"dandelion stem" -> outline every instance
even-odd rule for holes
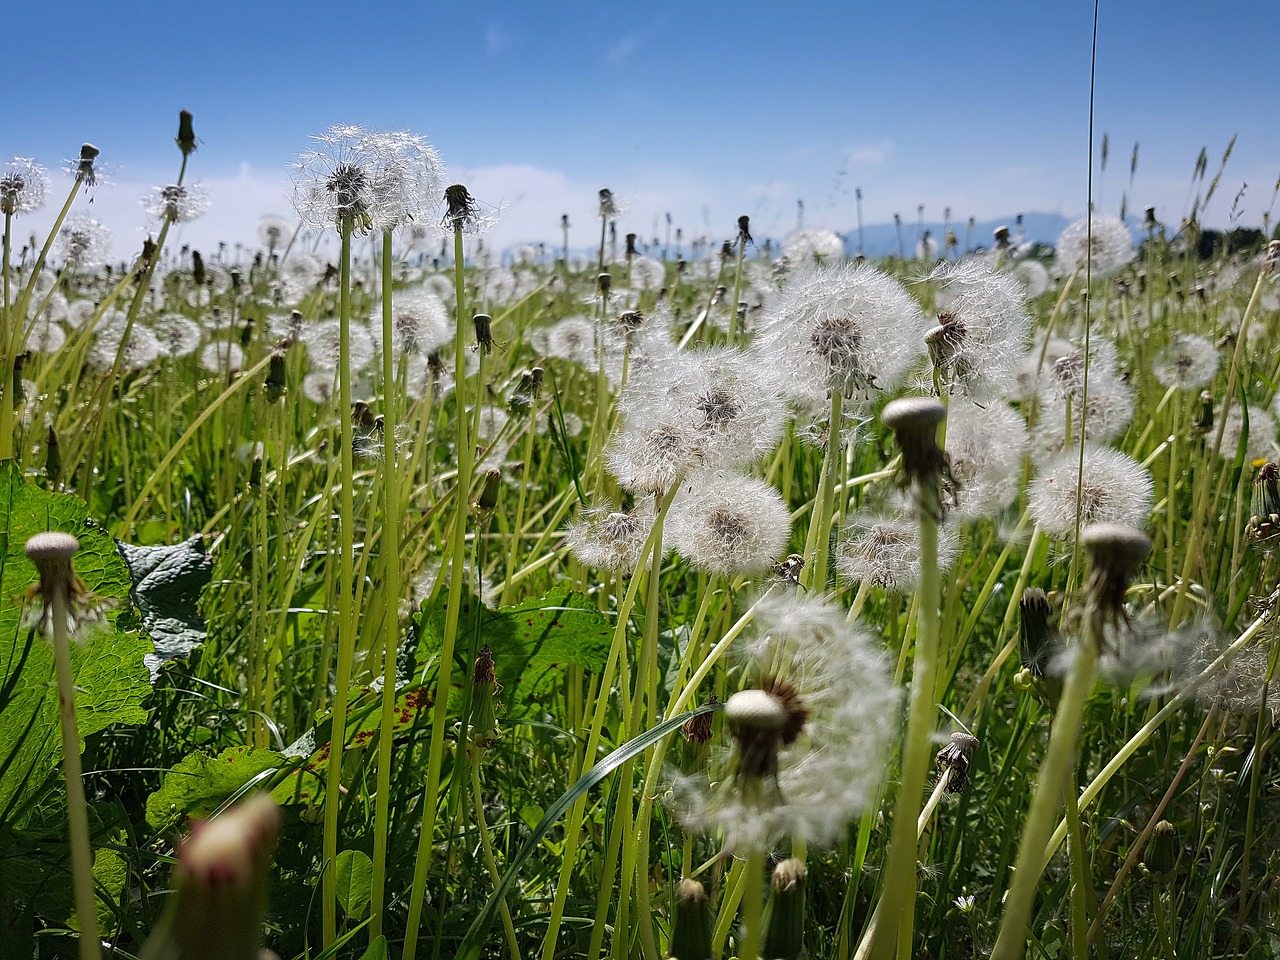
[[[99,960],[101,949],[93,875],[93,854],[91,850],[86,801],[83,784],[79,737],[75,712],[74,685],[68,628],[71,618],[65,589],[51,591],[49,616],[52,628],[56,678],[59,698],[59,716],[63,753],[63,765],[67,788],[68,815],[75,907],[80,931],[78,943],[80,960]]]
[[[322,938],[327,949],[337,937],[337,885],[338,823],[341,801],[341,775],[346,733],[346,717],[356,641],[356,624],[353,591],[354,559],[354,479],[350,373],[351,255],[352,220],[347,216],[340,223],[341,234],[339,296],[340,337],[338,370],[340,438],[340,473],[338,546],[339,568],[337,583],[338,634],[334,698],[331,713],[331,742],[326,775],[323,838]]]
[[[382,251],[383,435],[383,522],[381,527],[385,607],[384,619],[382,693],[373,838],[372,893],[370,920],[370,940],[375,943],[383,934],[389,816],[397,652],[399,636],[400,564],[400,524],[398,455],[396,447],[398,419],[393,348],[394,341],[392,292],[392,233],[384,230]],[[504,907],[504,920],[509,927],[510,921]]]
[[[744,870],[742,904],[743,934],[738,956],[739,960],[759,960],[764,936],[764,890],[766,866],[766,856],[764,850],[753,847],[747,852]]]
[[[1053,720],[1047,751],[1039,771],[1037,784],[1024,825],[1012,883],[1007,892],[1006,903],[991,960],[1019,960],[1023,956],[1035,893],[1046,862],[1052,824],[1075,762],[1075,755],[1085,707],[1092,685],[1099,652],[1093,624],[1092,604],[1085,614],[1085,628],[1067,674],[1058,708]]]

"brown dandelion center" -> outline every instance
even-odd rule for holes
[[[744,517],[738,512],[725,508],[720,508],[713,511],[707,518],[707,527],[718,541],[727,546],[731,546],[744,542],[749,539],[749,529]]]
[[[856,358],[861,344],[862,337],[852,317],[845,315],[825,317],[818,323],[811,335],[811,344],[814,350],[833,364],[844,363]]]
[[[699,398],[696,407],[703,419],[703,426],[715,428],[724,426],[734,421],[741,412],[741,406],[731,394],[721,388],[716,388]]]
[[[326,190],[333,195],[336,210],[343,214],[357,214],[363,211],[362,195],[368,185],[367,175],[361,167],[348,163],[338,164],[326,183]]]
[[[638,518],[633,515],[622,512],[614,512],[607,515],[601,523],[600,531],[603,536],[611,540],[620,541],[630,538],[639,532],[641,524]]]

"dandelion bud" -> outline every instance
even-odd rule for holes
[[[805,893],[807,871],[802,860],[794,857],[780,862],[774,869],[771,880],[771,893],[769,903],[769,917],[765,932],[763,956],[769,960],[798,960],[805,955],[804,945]]]
[[[1093,563],[1086,589],[1098,615],[1104,623],[1126,620],[1123,608],[1125,592],[1152,549],[1151,539],[1140,530],[1118,523],[1096,523],[1082,531],[1080,541]]]
[[[754,241],[749,231],[749,217],[746,215],[741,215],[738,219],[737,224],[738,228],[737,241],[741,246],[749,245]]]
[[[286,352],[289,345],[289,340],[284,340],[277,343],[269,355],[269,363],[267,376],[265,382],[267,397],[270,402],[276,402],[283,398],[287,388],[286,375]]]
[[[597,286],[601,296],[607,300],[611,293],[612,279],[611,275],[607,272],[602,272],[597,277]]]
[[[475,502],[476,511],[484,516],[491,516],[497,506],[502,479],[501,471],[492,468],[485,475],[483,486]]]
[[[473,321],[478,350],[483,354],[488,355],[492,353],[494,342],[491,330],[492,319],[488,314],[478,313],[473,316]]]
[[[1168,820],[1161,820],[1155,826],[1145,852],[1144,865],[1153,878],[1158,882],[1166,882],[1172,879],[1176,869],[1179,853],[1179,844],[1175,827]]]
[[[712,713],[708,712],[690,718],[681,726],[682,748],[679,759],[681,771],[687,775],[706,769],[709,755],[709,744],[712,737]],[[718,703],[718,698],[713,694],[705,704],[710,705]]]
[[[1061,649],[1060,635],[1052,617],[1052,608],[1044,591],[1038,588],[1028,588],[1019,602],[1021,618],[1019,652],[1023,669],[1020,675],[1020,684],[1029,688],[1044,705],[1054,708],[1060,699],[1063,683],[1061,676],[1049,675],[1046,669]]]
[[[886,404],[881,414],[881,421],[894,431],[902,452],[904,485],[915,485],[920,496],[925,499],[918,505],[936,515],[939,508],[938,503],[940,480],[948,474],[946,455],[937,442],[938,425],[946,418],[946,407],[934,398],[919,397],[899,399]]]
[[[1251,507],[1251,515],[1246,527],[1246,537],[1255,544],[1269,544],[1280,536],[1280,464],[1275,461],[1267,461],[1260,466],[1252,484]]]
[[[446,209],[445,222],[456,231],[461,231],[466,225],[474,223],[479,219],[479,208],[477,203],[464,185],[455,184],[446,188],[445,193]]]
[[[626,244],[625,254],[627,259],[633,258],[637,253],[636,245],[637,235],[634,233],[628,233],[625,238]]]
[[[685,878],[680,881],[676,891],[675,912],[667,955],[670,960],[709,960],[712,956],[712,917],[710,904],[704,886],[696,880]]]
[[[190,835],[179,844],[173,876],[174,891],[162,917],[143,950],[146,956],[172,956],[187,960],[258,960],[266,911],[270,866],[280,826],[280,811],[267,794],[260,794],[215,818],[197,824]]]
[[[58,438],[54,429],[51,425],[48,429],[46,441],[46,478],[51,486],[56,486],[61,476],[61,461]]]
[[[1157,220],[1154,206],[1148,206],[1145,208],[1144,227],[1149,231],[1156,229],[1159,225]]]
[[[193,129],[193,117],[190,111],[183,109],[180,113],[179,131],[175,141],[185,158],[197,149],[197,141]]]
[[[998,249],[1004,250],[1010,246],[1010,231],[1007,225],[1000,225],[995,228],[993,232],[993,237]]]
[[[492,654],[489,645],[485,644],[476,658],[473,675],[473,701],[470,726],[468,736],[471,744],[481,750],[491,749],[501,738],[496,716],[496,695],[498,687]]]
[[[958,731],[951,735],[949,742],[938,752],[935,761],[939,769],[950,772],[946,790],[958,793],[967,792],[972,783],[969,772],[973,754],[981,743],[978,739],[966,733]]]
[[[192,274],[194,282],[197,287],[203,287],[206,280],[206,272],[203,259],[199,251],[191,250],[192,268]]]

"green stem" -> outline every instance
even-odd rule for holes
[[[1019,960],[1023,956],[1035,893],[1046,861],[1054,819],[1074,765],[1077,743],[1099,653],[1090,609],[1085,611],[1085,630],[1071,663],[1051,730],[1047,751],[1039,771],[1038,780],[1024,826],[1012,882],[1007,892],[1005,908],[991,960]]]
[[[51,603],[50,618],[52,626],[56,678],[59,696],[59,716],[63,753],[64,774],[66,781],[74,898],[80,933],[78,941],[80,960],[99,960],[101,951],[93,873],[93,857],[90,841],[86,801],[83,784],[79,737],[75,712],[74,685],[68,630],[70,615],[65,589],[54,591]]]
[[[739,960],[759,960],[763,944],[764,930],[764,893],[766,862],[766,853],[762,850],[753,848],[747,852],[744,874],[744,890],[742,898],[743,935],[738,953]]]
[[[386,230],[383,235],[382,266],[383,454],[383,521],[381,526],[385,609],[383,620],[383,661],[381,714],[377,762],[370,926],[371,943],[382,936],[386,895],[386,868],[389,833],[389,813],[399,620],[400,580],[399,481],[397,442],[398,413],[395,380],[392,286],[392,233]],[[504,907],[504,918],[510,923]]]
[[[339,392],[338,413],[340,424],[340,482],[338,539],[339,571],[336,585],[338,618],[337,657],[329,758],[326,773],[326,798],[324,806],[322,912],[324,947],[329,948],[337,937],[337,890],[336,859],[338,852],[338,823],[341,801],[341,777],[348,700],[356,641],[356,620],[352,594],[354,567],[354,504],[353,429],[351,413],[350,350],[351,241],[353,225],[349,218],[341,222],[339,318],[340,334],[338,377]]]

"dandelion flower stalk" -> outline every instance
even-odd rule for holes
[[[1109,625],[1124,620],[1123,601],[1125,591],[1151,549],[1151,541],[1139,531],[1119,524],[1101,523],[1085,528],[1079,541],[1089,554],[1093,563],[1086,589],[1082,633],[1073,653],[1051,729],[1049,742],[1024,825],[1012,882],[1008,890],[992,960],[1019,960],[1023,955],[1036,890],[1047,859],[1058,808],[1075,767],[1077,747],[1086,703],[1092,688],[1103,635]]]
[[[93,855],[90,843],[87,809],[82,777],[81,750],[75,711],[74,679],[71,662],[69,629],[73,623],[72,598],[74,593],[83,592],[72,566],[72,558],[79,548],[77,538],[65,533],[50,532],[34,536],[26,543],[26,554],[35,564],[40,576],[39,593],[46,606],[43,620],[49,624],[53,642],[64,772],[66,782],[74,900],[79,927],[79,955],[82,960],[99,960],[101,953],[93,875]]]
[[[392,739],[396,693],[396,665],[399,634],[400,556],[398,455],[396,450],[398,418],[395,371],[394,343],[392,230],[384,230],[382,238],[382,284],[383,468],[383,573],[385,597],[382,691],[374,823],[374,846],[370,924],[370,940],[375,942],[382,936],[385,893],[392,756]]]
[[[903,469],[914,498],[920,530],[920,579],[917,596],[918,620],[905,742],[880,902],[888,907],[882,924],[875,930],[871,957],[910,956],[916,894],[917,824],[930,758],[940,637],[941,574],[938,555],[938,520],[941,513],[940,495],[944,456],[936,441],[939,425],[945,420],[946,408],[933,398],[912,398],[889,402],[882,413],[882,421],[896,432],[903,455]]]

